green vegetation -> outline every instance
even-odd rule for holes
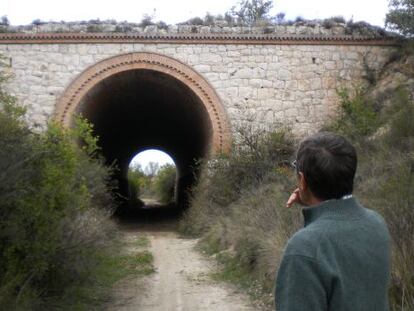
[[[256,24],[260,21],[270,20],[269,12],[273,6],[273,0],[268,1],[260,0],[242,0],[237,6],[233,6],[230,12],[231,16],[233,16],[239,24],[251,25],[252,26]]]
[[[155,178],[154,182],[155,190],[159,199],[161,204],[168,204],[173,202],[175,197],[176,172],[175,166],[170,164],[164,164],[159,170]]]
[[[168,204],[173,202],[175,198],[176,169],[175,165],[167,164],[160,167],[158,163],[150,162],[144,169],[139,165],[131,166],[128,172],[128,178],[130,186],[130,199],[134,202],[140,199],[154,199],[158,201],[162,204]]]
[[[399,31],[404,35],[408,37],[414,36],[414,0],[390,0],[389,4],[390,10],[388,14],[387,12],[386,19],[386,24],[390,29]]]
[[[142,195],[146,194],[146,189],[148,189],[149,180],[148,178],[144,173],[141,167],[142,166],[133,166],[129,168],[128,173],[129,190],[131,203],[136,203]]]
[[[245,128],[239,140],[242,144],[230,155],[215,158],[206,163],[193,198],[191,206],[181,224],[181,230],[185,233],[201,237],[201,248],[218,259],[223,265],[223,271],[216,278],[233,282],[252,291],[256,298],[258,291],[262,293],[261,300],[271,306],[274,282],[278,265],[288,238],[303,224],[298,209],[285,209],[285,203],[295,185],[295,175],[288,167],[288,161],[293,158],[294,146],[289,130],[282,130],[266,133]],[[411,262],[414,255],[413,239],[414,230],[414,125],[412,121],[414,117],[413,85],[408,82],[392,89],[376,89],[376,84],[364,88],[342,89],[338,91],[341,102],[341,111],[337,119],[326,125],[324,129],[339,133],[349,138],[358,149],[359,166],[356,178],[356,195],[365,206],[376,210],[385,217],[393,240],[393,257],[390,293],[391,310],[414,310],[414,267]],[[414,74],[406,69],[411,64],[409,56],[405,55],[398,63],[382,70],[381,75],[401,70],[410,82]],[[381,86],[381,77],[376,77],[376,83]]]
[[[3,82],[7,80],[7,69],[0,71],[0,277],[0,309],[9,310],[89,310],[98,307],[107,300],[112,286],[115,282],[133,271],[143,275],[151,272],[151,255],[146,252],[130,255],[123,255],[118,231],[110,218],[114,209],[114,200],[111,194],[114,187],[110,179],[112,169],[104,166],[98,154],[97,139],[91,135],[92,127],[79,118],[75,129],[66,130],[51,122],[43,133],[33,133],[24,121],[25,110],[16,103],[16,99],[6,93],[2,87]]]
[[[269,132],[250,128],[243,128],[238,131],[238,140],[241,144],[234,147],[234,152],[230,155],[222,155],[206,163],[189,210],[180,224],[181,231],[188,234],[202,236],[201,246],[208,254],[214,254],[225,267],[221,275],[216,275],[216,278],[226,279],[246,287],[255,297],[264,292],[267,302],[271,303],[270,294],[277,265],[278,258],[288,238],[299,226],[299,214],[286,210],[279,202],[283,202],[294,184],[294,175],[288,167],[294,151],[293,137],[286,128]]]
[[[365,96],[359,94],[348,102],[343,102],[343,117],[326,128],[335,130],[349,137],[358,148],[360,163],[356,178],[357,182],[356,187],[358,197],[367,206],[377,210],[384,216],[393,239],[393,253],[392,280],[390,292],[391,305],[393,310],[410,310],[414,308],[414,267],[410,258],[414,256],[413,240],[414,230],[414,177],[414,126],[412,120],[414,116],[414,100],[405,87],[399,87],[389,95],[388,105],[380,106],[377,111],[370,105],[371,101]],[[352,129],[351,116],[357,114]],[[365,103],[367,108],[363,110],[360,109],[361,103]]]

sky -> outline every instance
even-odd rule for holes
[[[225,13],[240,0],[155,0],[148,1],[134,0],[99,1],[95,0],[67,0],[63,1],[55,0],[0,0],[0,16],[7,15],[12,25],[28,24],[37,19],[48,21],[71,21],[97,19],[103,20],[112,19],[119,21],[140,22],[144,14],[155,14],[155,21],[162,20],[169,24],[173,24],[185,21],[196,16],[204,17],[207,11],[213,14]],[[286,13],[286,19],[294,19],[298,16],[308,19],[321,19],[339,15],[348,20],[352,18],[356,21],[363,20],[377,26],[384,26],[385,15],[388,10],[388,0],[275,0],[271,13],[275,15],[280,12]]]
[[[134,157],[130,164],[130,166],[134,166],[138,163],[141,165],[142,169],[145,169],[149,162],[157,162],[161,166],[167,163],[175,165],[173,159],[167,154],[161,151],[154,149],[149,149],[138,154]]]

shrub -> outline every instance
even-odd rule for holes
[[[117,232],[109,218],[112,212],[114,202],[110,191],[113,186],[109,180],[111,169],[103,166],[97,152],[96,139],[91,134],[91,126],[81,120],[77,120],[77,128],[73,130],[64,130],[52,123],[44,133],[33,133],[24,122],[24,109],[17,105],[15,99],[7,94],[2,88],[2,83],[8,78],[0,70],[0,263],[0,305],[6,310],[36,310],[73,309],[74,305],[87,309],[87,305],[97,305],[104,296],[103,273],[96,273],[102,270],[103,258],[112,258],[117,245]],[[81,141],[80,147],[75,141]]]
[[[128,172],[129,194],[129,199],[133,202],[131,203],[136,203],[142,193],[142,192],[146,185],[146,177],[140,165],[136,165],[129,168]]]
[[[262,20],[270,20],[269,12],[273,6],[273,1],[255,0],[242,0],[237,6],[233,6],[229,13],[237,20],[239,24],[253,26],[258,22]]]
[[[170,164],[164,164],[159,170],[155,178],[155,188],[157,196],[162,204],[168,204],[173,202],[175,198],[176,171],[175,166]]]
[[[156,25],[157,25],[158,29],[161,29],[168,30],[168,27],[167,23],[166,23],[163,21],[158,21]]]
[[[7,16],[5,15],[1,17],[0,20],[0,25],[2,26],[6,26],[6,27],[10,25],[10,22]]]
[[[233,153],[229,155],[221,155],[203,164],[202,173],[192,199],[192,203],[186,219],[183,223],[183,230],[199,234],[207,231],[216,220],[231,213],[228,206],[239,199],[246,189],[254,188],[264,182],[269,182],[278,178],[278,172],[288,165],[293,152],[293,140],[289,131],[285,129],[269,132],[262,130],[256,130],[247,127],[238,129],[238,145],[233,148]]]
[[[144,14],[144,15],[140,23],[139,22],[139,26],[144,28],[148,26],[155,25],[154,20],[153,22],[154,16],[148,15],[149,14]]]
[[[216,20],[215,16],[208,12],[207,12],[204,18],[203,25],[208,26],[214,25],[215,24],[215,20]]]
[[[282,251],[291,233],[299,227],[299,215],[286,210],[284,203],[294,183],[294,172],[287,166],[293,156],[293,139],[288,129],[282,129],[268,132],[246,126],[238,129],[238,145],[234,146],[232,154],[219,156],[204,164],[202,174],[192,199],[191,206],[179,226],[183,232],[202,236],[201,247],[211,254],[215,254],[225,267],[223,273],[217,278],[233,281],[258,293],[266,293],[266,303],[272,303],[269,294],[272,289],[278,261],[281,257]]]
[[[98,24],[89,24],[87,27],[86,31],[88,32],[95,33],[102,32],[103,30],[102,26]]]
[[[283,24],[285,21],[286,13],[282,12],[280,12],[276,14],[272,19],[272,21],[276,24]]]
[[[322,25],[325,28],[329,29],[333,27],[338,23],[345,24],[346,22],[344,18],[345,17],[339,16],[336,16],[326,19],[323,20]]]
[[[366,89],[362,87],[355,87],[352,92],[346,88],[338,89],[338,94],[340,98],[340,103],[341,113],[339,118],[325,128],[325,129],[340,133],[352,138],[354,140],[359,137],[365,137],[365,138],[374,133],[381,124],[381,120],[378,116],[378,108],[374,106],[374,102],[370,100],[365,96],[366,92]]]
[[[353,96],[342,96],[342,107],[343,113],[333,128],[346,136],[357,146],[359,161],[355,188],[358,196],[365,206],[377,210],[384,216],[391,234],[393,250],[392,256],[393,260],[391,275],[390,302],[392,310],[409,309],[414,309],[414,267],[411,259],[414,255],[414,246],[412,238],[414,234],[414,212],[413,208],[414,196],[412,189],[414,189],[414,126],[412,120],[414,116],[414,103],[408,92],[404,88],[400,87],[393,92],[389,106],[383,105],[376,110],[370,109],[371,102],[366,94],[358,92]]]
[[[42,19],[36,19],[32,21],[32,24],[36,26],[38,26],[46,24],[46,22],[41,20]]]
[[[195,17],[190,19],[187,21],[187,24],[191,25],[200,26],[198,25],[203,25],[204,23],[203,19],[199,17]]]
[[[224,264],[220,279],[230,280],[247,287],[258,283],[259,290],[266,294],[263,299],[271,304],[269,295],[272,291],[276,272],[287,240],[300,226],[301,218],[296,210],[285,210],[284,204],[295,182],[293,174],[286,166],[293,152],[292,141],[287,131],[268,133],[260,131],[255,132],[245,128],[239,131],[239,147],[235,148],[233,154],[216,158],[206,163],[192,200],[191,207],[180,224],[180,228],[184,232],[201,236],[201,247]],[[414,102],[412,96],[405,88],[401,87],[392,92],[390,101],[383,102],[379,99],[371,99],[366,89],[358,88],[352,91],[340,89],[341,114],[324,129],[338,132],[351,140],[358,150],[359,162],[355,185],[356,195],[364,205],[377,211],[385,217],[392,239],[392,257],[391,284],[389,293],[391,310],[414,310],[414,267],[411,262],[414,255],[414,191]]]
[[[109,172],[99,161],[90,159],[95,147],[88,144],[81,151],[72,139],[79,134],[86,135],[91,134],[82,130],[77,132],[65,131],[52,124],[44,134],[34,134],[16,116],[18,109],[6,105],[4,111],[0,113],[0,166],[2,170],[0,178],[0,217],[0,260],[2,264],[0,268],[0,303],[10,309],[26,309],[51,308],[58,303],[67,303],[74,290],[80,290],[86,286],[96,286],[94,270],[99,263],[100,257],[114,247],[115,231],[108,219],[111,213],[112,200],[107,187]],[[93,141],[90,137],[84,136],[86,141]]]

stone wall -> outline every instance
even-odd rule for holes
[[[141,43],[81,44],[0,44],[0,52],[10,59],[11,69],[14,77],[8,85],[8,90],[18,97],[19,101],[27,106],[29,119],[36,126],[43,127],[53,114],[57,100],[68,86],[82,71],[101,60],[117,55],[132,52],[153,52],[172,57],[191,67],[207,79],[218,94],[226,110],[233,129],[242,122],[252,122],[256,125],[270,127],[277,123],[281,123],[291,126],[296,135],[301,136],[314,132],[330,117],[335,114],[338,106],[337,87],[359,82],[364,74],[364,62],[372,69],[379,69],[387,60],[392,47],[382,46],[344,45],[255,45],[237,44],[233,45],[219,44],[147,44]]]
[[[0,32],[9,33],[25,33],[29,34],[46,33],[129,33],[152,34],[219,34],[269,34],[284,35],[331,36],[346,35],[370,37],[394,37],[398,34],[388,32],[380,27],[371,25],[365,22],[338,22],[333,18],[322,20],[306,20],[295,22],[286,21],[277,24],[273,24],[268,21],[264,21],[259,25],[254,26],[230,24],[224,20],[216,21],[209,25],[202,25],[187,23],[168,25],[162,22],[144,26],[138,23],[93,20],[88,22],[40,22],[27,25],[0,25]]]

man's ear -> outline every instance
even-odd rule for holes
[[[307,190],[307,183],[303,173],[301,172],[299,172],[299,189],[303,192]]]

